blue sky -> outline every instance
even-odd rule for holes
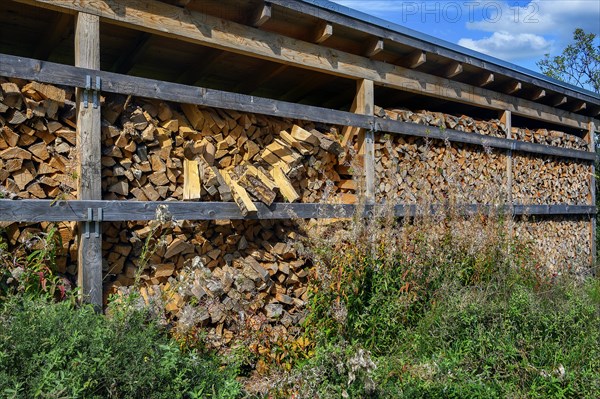
[[[465,47],[538,71],[535,62],[540,59],[547,53],[554,55],[559,54],[572,38],[572,32],[578,27],[600,36],[600,0],[424,0],[333,0],[334,2]]]

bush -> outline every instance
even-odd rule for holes
[[[237,372],[234,367],[222,367],[215,356],[196,350],[183,351],[157,324],[149,320],[145,312],[124,307],[113,309],[110,317],[97,314],[90,305],[76,308],[69,302],[52,303],[44,299],[17,296],[2,304],[0,318],[3,327],[0,331],[0,396],[10,398],[233,398],[239,395],[240,387],[235,378]]]
[[[517,397],[540,398],[598,398],[600,394],[600,283],[594,278],[582,283],[573,276],[538,269],[526,243],[511,242],[506,233],[507,227],[502,216],[464,218],[448,214],[399,224],[392,219],[374,219],[364,224],[356,222],[344,230],[337,227],[324,236],[329,238],[313,244],[315,269],[306,327],[308,336],[316,345],[314,358],[298,366],[289,383],[282,385],[284,393],[295,393],[302,398],[355,397],[454,398],[494,398]],[[348,360],[360,349],[376,364],[363,377],[348,381]]]

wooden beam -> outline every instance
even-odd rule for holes
[[[512,150],[508,150],[506,159],[507,175],[506,185],[507,195],[507,199],[508,203],[512,205],[513,201],[512,191],[513,183],[513,154]],[[510,140],[512,137],[512,116],[510,111],[505,111],[500,113],[500,118],[501,122],[505,125],[506,129],[506,138]]]
[[[78,200],[98,200],[102,199],[101,186],[101,128],[100,93],[96,92],[97,100],[93,99],[94,94],[88,92],[88,105],[84,106],[82,89],[76,89],[77,111],[77,145],[79,162],[78,181]],[[94,305],[96,310],[101,310],[103,301],[102,290],[102,243],[100,223],[87,222],[79,223],[78,272],[78,285],[81,290],[82,299]],[[96,70],[100,70],[100,21],[97,16],[79,12],[76,19],[75,40],[75,66]],[[95,84],[95,76],[92,75],[90,80]]]
[[[475,85],[482,87],[486,86],[494,82],[495,78],[493,73],[488,72],[484,72],[484,73],[479,76],[481,77],[476,78],[475,81]]]
[[[518,81],[511,81],[506,84],[505,84],[501,90],[503,92],[507,94],[513,94],[521,90],[522,88],[522,83]]]
[[[12,0],[24,3],[72,12],[81,11],[101,16],[105,21],[128,27],[207,46],[219,48],[246,55],[319,71],[348,78],[373,80],[377,84],[397,89],[498,110],[509,110],[516,115],[583,129],[588,124],[588,118],[526,100],[506,96],[496,92],[382,62],[374,61],[367,58],[268,32],[259,30],[219,18],[183,9],[153,0],[76,0]]]
[[[567,97],[562,95],[559,95],[553,98],[552,106],[554,107],[557,107],[567,103],[568,99]]]
[[[595,216],[590,219],[591,260],[591,266],[594,267],[596,263],[596,254],[597,250],[596,241],[597,238],[596,233],[596,227],[597,221]],[[590,205],[595,206],[596,204],[596,192],[595,161],[590,166],[590,193],[588,200]],[[585,138],[589,146],[589,151],[596,151],[596,128],[594,123],[590,122]]]
[[[67,14],[61,12],[53,19],[48,30],[40,39],[33,54],[34,59],[48,60],[51,54],[62,41],[68,37],[73,28],[73,15]]]
[[[370,39],[367,43],[366,49],[364,53],[366,58],[367,57],[372,57],[383,51],[384,47],[384,44],[383,39],[375,37],[375,38]]]
[[[586,102],[578,101],[571,107],[570,111],[573,112],[579,112],[586,109],[587,108],[587,104]]]
[[[374,203],[375,199],[375,161],[374,138],[374,133],[373,129],[361,129],[358,133],[358,150],[359,158],[362,162],[365,178],[365,194],[367,203]],[[361,80],[357,82],[356,112],[365,115],[373,115],[375,102],[374,93],[374,86],[373,81],[367,80]]]
[[[451,62],[444,70],[443,74],[441,75],[447,78],[452,78],[462,73],[463,71],[463,67],[462,63],[456,62]]]
[[[539,89],[540,88],[533,90],[533,91],[529,99],[532,101],[537,101],[542,98],[546,96],[546,91],[543,89]]]
[[[362,115],[366,115],[373,116],[373,97],[374,89],[372,81],[358,80],[356,84],[356,93],[350,112]],[[360,135],[361,130],[359,126],[346,126],[342,131],[343,138],[342,141],[342,146],[345,147],[350,143],[351,143],[354,136]],[[359,154],[362,146],[359,144]]]
[[[12,200],[0,199],[0,221],[16,222],[65,221],[81,222],[87,220],[88,209],[103,210],[103,220],[107,222],[124,221],[146,221],[155,219],[158,206],[165,205],[175,220],[271,219],[312,218],[351,218],[361,208],[354,205],[342,204],[274,203],[269,207],[261,203],[255,203],[258,213],[244,217],[235,203],[231,202],[135,201],[130,200],[116,201],[86,201],[76,200],[72,201],[58,200]],[[513,207],[477,204],[463,204],[456,207],[460,214],[500,213],[518,215],[596,215],[596,207],[588,205],[526,205],[518,204]],[[426,210],[423,206],[400,204],[395,207],[395,214],[399,217],[412,216],[424,213],[438,213],[447,211],[447,205],[431,204]],[[368,205],[363,209],[364,215],[381,210],[387,205]]]
[[[330,22],[322,20],[318,23],[314,37],[315,37],[314,42],[318,44],[322,43],[326,40],[333,35],[333,26]]]
[[[272,13],[271,4],[267,2],[263,2],[254,16],[252,22],[252,26],[256,27],[256,28],[260,27],[266,23],[271,17]]]
[[[416,68],[425,63],[427,59],[426,52],[419,50],[415,50],[409,54],[404,57],[400,62],[402,66],[412,69]]]
[[[518,151],[551,155],[584,160],[596,160],[596,154],[591,152],[545,145],[457,131],[449,129],[442,130],[423,125],[414,124],[318,107],[291,103],[253,96],[173,83],[80,68],[8,55],[0,54],[0,76],[34,80],[45,83],[64,85],[76,87],[85,87],[87,75],[93,73],[102,78],[103,91],[108,92],[189,104],[193,104],[294,119],[370,129],[377,124],[377,131],[431,138],[504,149],[512,149]]]

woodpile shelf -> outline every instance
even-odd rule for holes
[[[472,215],[483,221],[501,219],[508,235],[530,245],[544,268],[589,267],[595,257],[595,147],[600,99],[545,81],[542,91],[533,86],[538,81],[497,65],[485,71],[486,63],[446,50],[436,53],[430,45],[414,48],[418,43],[364,23],[338,29],[345,18],[332,11],[323,12],[334,19],[322,20],[311,5],[293,0],[269,3],[249,21],[215,15],[233,4],[207,1],[206,14],[176,2],[125,0],[87,1],[9,0],[28,11],[44,8],[44,15],[75,15],[62,20],[61,36],[71,42],[54,57],[10,55],[8,46],[0,47],[0,225],[11,248],[23,246],[31,236],[54,224],[62,240],[57,259],[58,271],[80,285],[82,296],[100,309],[108,294],[123,292],[138,281],[144,301],[169,298],[163,305],[177,319],[192,300],[200,306],[201,321],[219,345],[229,342],[243,323],[264,324],[293,336],[303,316],[312,265],[302,244],[314,226],[338,226],[352,219],[369,219],[389,213],[408,225],[419,217],[453,213],[467,226]],[[269,28],[285,9],[308,18],[287,34]],[[141,260],[144,244],[156,249],[148,258]],[[49,61],[73,58],[75,66]],[[311,23],[315,26],[306,34],[299,32]],[[573,102],[587,104],[572,111]],[[369,39],[351,45],[357,36]]]

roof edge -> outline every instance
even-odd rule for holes
[[[550,84],[574,91],[580,94],[592,97],[600,104],[600,94],[553,78],[547,76],[543,74],[501,59],[481,53],[453,43],[403,26],[368,14],[328,0],[298,0],[301,2],[332,12],[382,28],[407,37],[415,39],[470,57],[475,58],[485,63],[493,64],[499,67],[507,69]]]

